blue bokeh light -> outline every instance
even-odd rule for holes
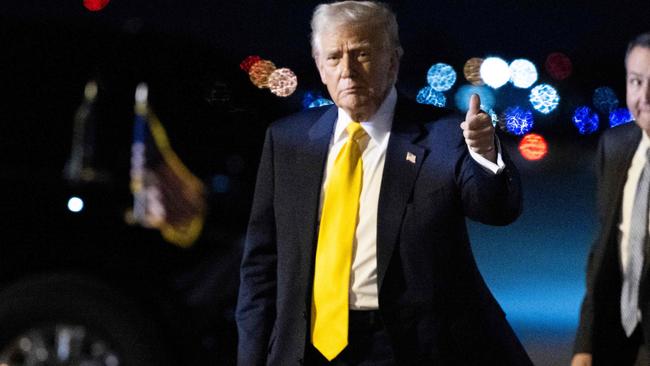
[[[538,78],[538,74],[537,70],[535,66],[531,61],[524,59],[517,59],[512,61],[509,67],[510,71],[510,80],[515,87],[521,88],[525,89],[530,87],[536,82]]]
[[[534,109],[540,113],[547,114],[554,110],[558,106],[560,99],[559,95],[556,89],[551,86],[547,84],[540,84],[533,88],[530,93],[529,100]]]
[[[609,113],[609,121],[610,127],[614,127],[623,124],[628,123],[633,121],[634,119],[630,112],[627,108],[616,108]]]
[[[506,130],[514,135],[521,136],[529,132],[533,127],[534,123],[533,114],[531,110],[523,108],[519,106],[512,106],[507,108],[504,112],[503,122],[504,122]]]
[[[334,103],[330,99],[324,98],[318,98],[310,103],[307,108],[314,108],[327,105],[333,105]]]
[[[457,108],[461,111],[467,111],[469,106],[469,100],[472,94],[477,93],[481,100],[481,109],[486,110],[493,109],[496,101],[494,91],[490,88],[485,86],[463,85],[457,91],[454,98],[455,104]]]
[[[213,192],[218,193],[225,193],[229,191],[230,190],[231,182],[230,178],[226,175],[219,174],[212,177],[212,184],[211,184]]]
[[[304,93],[302,100],[302,106],[304,109],[309,108],[309,106],[312,102],[321,97],[320,93],[311,91],[308,91]]]
[[[444,94],[435,90],[430,86],[425,86],[417,93],[416,101],[421,104],[426,104],[433,105],[439,107],[444,107],[446,104],[446,98]]]
[[[457,78],[457,75],[453,67],[447,64],[441,63],[437,63],[430,67],[427,73],[427,82],[435,91],[440,92],[446,91],[450,89],[454,84]]]
[[[587,106],[579,106],[574,112],[572,120],[577,129],[579,133],[585,135],[593,133],[597,131],[599,127],[599,117],[597,113]]]
[[[600,87],[595,89],[593,96],[593,104],[598,111],[606,115],[618,107],[619,101],[613,89],[609,87]]]
[[[499,121],[498,114],[491,108],[483,104],[481,104],[480,108],[488,114],[491,118],[492,124],[496,127]]]
[[[502,86],[507,83],[510,79],[510,69],[508,64],[503,59],[496,57],[488,57],[482,62],[480,69],[480,74],[483,81],[489,86],[496,89]]]
[[[308,91],[303,95],[302,102],[303,109],[318,107],[320,106],[334,104],[331,100],[323,97],[320,92],[314,91]]]

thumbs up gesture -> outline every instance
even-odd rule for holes
[[[490,117],[484,112],[480,110],[480,98],[478,94],[473,94],[470,98],[469,103],[469,107],[464,121],[460,125],[467,145],[472,151],[481,155],[489,161],[496,162],[496,155],[494,139],[494,128]]]

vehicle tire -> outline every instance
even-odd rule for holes
[[[78,365],[83,364],[109,366],[156,366],[167,365],[169,361],[165,354],[161,336],[156,324],[140,310],[137,304],[116,291],[98,281],[78,275],[56,274],[25,279],[10,285],[0,291],[0,357],[14,357],[13,361],[1,360],[11,366],[27,364],[46,365]],[[73,360],[73,351],[94,354],[95,359],[85,361]],[[27,354],[25,346],[31,346],[40,343],[40,353]],[[61,338],[67,339],[67,344],[50,344],[49,349],[42,344],[62,342]],[[38,341],[30,340],[33,335]],[[61,356],[63,360],[53,359]],[[33,361],[26,361],[29,356]],[[44,361],[45,356],[51,357]]]

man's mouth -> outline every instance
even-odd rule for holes
[[[341,90],[341,94],[352,94],[357,93],[363,89],[362,87],[358,86],[354,86],[352,87],[348,87],[344,89]]]

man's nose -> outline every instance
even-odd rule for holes
[[[344,78],[349,78],[354,76],[355,72],[356,65],[355,64],[355,60],[348,54],[347,54],[342,57],[340,65],[341,65],[341,77]]]

